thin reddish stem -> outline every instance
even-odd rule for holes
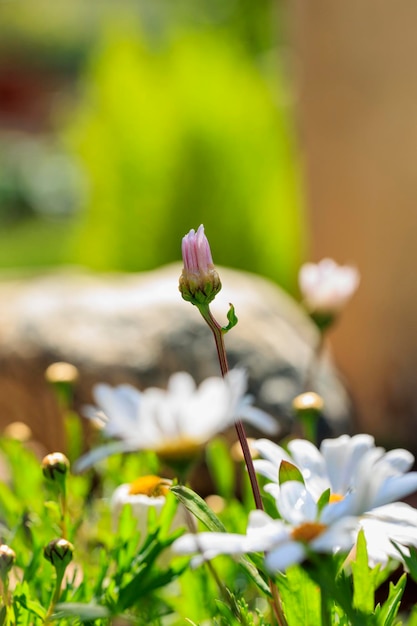
[[[242,450],[250,481],[255,503],[257,509],[263,510],[263,505],[259,487],[250,451],[244,426],[240,419],[235,421],[235,426],[237,434]],[[222,328],[212,315],[208,305],[200,308],[200,312],[212,331],[214,338],[218,356],[221,372],[223,377],[228,373],[229,369],[224,342],[224,337]]]

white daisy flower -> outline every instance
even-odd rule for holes
[[[333,259],[326,258],[316,264],[312,263],[307,263],[302,266],[299,273],[299,284],[306,308],[312,313],[331,315],[339,313],[358,287],[360,278],[359,273],[355,267],[349,266],[340,266]]]
[[[211,377],[204,380],[198,387],[190,374],[182,372],[171,375],[166,389],[151,387],[142,392],[129,385],[123,385],[112,387],[106,384],[99,384],[94,387],[93,394],[97,406],[87,406],[84,410],[85,416],[92,419],[102,427],[104,435],[119,440],[89,452],[75,464],[76,471],[82,471],[99,460],[113,453],[140,450],[153,450],[162,458],[173,461],[195,457],[203,446],[216,434],[232,425],[238,419],[244,419],[269,434],[276,434],[278,426],[276,420],[262,411],[251,406],[249,396],[244,396],[247,385],[247,377],[244,370],[236,369],[231,371],[224,377]]]
[[[399,559],[400,555],[391,544],[390,538],[404,545],[417,545],[417,533],[413,525],[417,524],[417,510],[396,501],[417,490],[417,472],[406,472],[413,466],[414,456],[406,450],[398,449],[387,452],[382,448],[376,447],[373,437],[363,434],[351,437],[344,435],[338,438],[324,440],[318,450],[310,441],[294,440],[288,443],[289,454],[274,442],[262,439],[253,442],[252,446],[264,458],[253,461],[256,471],[270,480],[264,489],[275,497],[279,511],[279,493],[286,484],[279,486],[279,470],[282,460],[292,463],[300,470],[308,490],[316,502],[326,490],[330,491],[328,516],[338,519],[344,515],[361,516],[360,524],[364,529],[366,538],[369,543],[369,562],[386,562],[389,555]]]
[[[187,554],[200,553],[193,560],[194,565],[221,554],[239,554],[255,552],[266,552],[265,564],[270,573],[283,572],[291,565],[302,562],[310,552],[325,553],[348,552],[353,546],[358,524],[357,518],[343,516],[338,519],[328,515],[331,505],[327,505],[320,511],[313,497],[302,483],[297,481],[288,481],[282,485],[277,496],[277,507],[283,519],[273,519],[263,511],[257,510],[251,512],[246,534],[212,533],[185,534],[173,543],[173,551],[179,554]]]
[[[279,468],[282,460],[289,461],[299,469],[310,492],[318,500],[323,492],[330,488],[330,501],[336,504],[343,501],[343,506],[350,514],[357,515],[405,497],[417,490],[417,472],[406,472],[413,466],[414,456],[405,449],[397,449],[386,452],[382,447],[375,447],[374,438],[366,433],[353,436],[343,435],[337,438],[324,440],[319,449],[310,442],[302,439],[295,439],[288,443],[288,453],[278,445],[266,439],[260,439],[253,442],[252,447],[264,458],[253,460],[256,471],[274,483],[278,483]]]

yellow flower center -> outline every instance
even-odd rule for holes
[[[335,503],[343,500],[344,498],[344,496],[340,494],[336,493],[332,494],[331,494],[329,498],[329,503]]]
[[[315,522],[304,522],[297,527],[292,530],[291,536],[294,541],[301,541],[306,543],[311,541],[320,535],[327,527],[326,525],[321,523]]]
[[[146,475],[138,478],[129,485],[129,495],[138,495],[142,494],[151,497],[165,496],[169,491],[170,481],[154,475]]]

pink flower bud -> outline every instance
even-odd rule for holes
[[[221,283],[217,272],[214,266],[209,243],[204,231],[204,226],[201,224],[196,233],[193,228],[182,238],[182,254],[184,266],[179,282],[179,289],[184,299],[197,305],[202,304],[209,304],[214,298],[221,288]]]

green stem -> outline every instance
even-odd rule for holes
[[[60,572],[56,571],[56,578],[55,589],[52,597],[43,623],[47,624],[51,622],[51,617],[54,611],[55,607],[59,600],[61,593],[61,587],[66,568],[64,567]]]
[[[329,610],[329,604],[327,595],[324,590],[322,585],[320,590],[321,606],[321,626],[332,626],[330,613]]]
[[[315,371],[319,366],[324,348],[325,342],[325,331],[319,330],[319,335],[318,340],[313,350],[313,353],[309,364],[307,370],[303,387],[303,391],[314,391],[315,385],[314,377]]]
[[[65,488],[61,493],[59,498],[60,502],[61,516],[60,521],[61,537],[64,539],[68,539],[67,534],[66,518],[67,508],[67,501]]]

